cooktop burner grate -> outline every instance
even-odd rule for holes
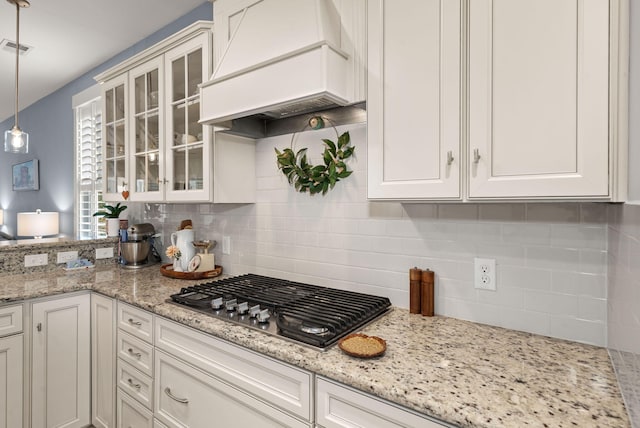
[[[312,285],[252,274],[247,274],[184,288],[178,293],[171,296],[173,302],[191,307],[206,314],[301,342],[324,350],[335,343],[341,338],[365,325],[388,311],[392,307],[388,298]]]

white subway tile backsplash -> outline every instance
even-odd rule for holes
[[[505,287],[527,289],[541,291],[550,291],[551,285],[552,272],[548,270],[517,266],[506,266],[499,264],[497,265],[498,281],[500,287]]]
[[[580,221],[580,204],[576,203],[530,203],[526,205],[526,220],[530,222],[555,223],[576,223]]]
[[[580,252],[575,249],[569,249],[538,246],[526,247],[525,251],[527,266],[536,268],[556,270],[578,271],[580,263]]]
[[[369,202],[366,197],[366,126],[350,126],[352,140],[356,148],[356,157],[348,164],[355,172],[325,195],[298,194],[276,168],[273,147],[289,147],[291,135],[260,140],[256,146],[258,187],[256,204],[130,204],[133,217],[150,220],[165,234],[176,229],[181,218],[192,218],[198,238],[221,240],[222,235],[230,235],[233,243],[231,255],[222,255],[220,245],[214,249],[217,261],[229,275],[253,272],[322,285],[388,296],[395,305],[408,307],[408,272],[411,267],[430,268],[436,272],[436,313],[541,334],[605,345],[607,321],[605,317],[607,304],[615,314],[623,307],[620,299],[628,298],[640,284],[629,272],[640,263],[630,263],[630,247],[640,242],[639,236],[628,231],[640,231],[640,215],[617,206],[586,203],[512,203],[456,204]],[[498,287],[496,293],[474,289],[473,257],[496,258]],[[321,152],[321,138],[333,138],[333,130],[296,134],[296,147],[308,147],[312,157]],[[618,316],[610,328],[630,331],[639,328],[632,317]],[[614,285],[608,297],[606,284],[613,279]],[[607,264],[616,267],[607,273]],[[618,334],[616,341],[627,336]]]
[[[607,322],[607,302],[605,298],[596,299],[596,298],[585,296],[578,296],[578,318],[593,321]]]
[[[554,292],[568,294],[572,294],[580,296],[587,296],[595,298],[602,298],[606,299],[607,295],[607,287],[606,289],[607,280],[605,275],[597,275],[574,272],[558,271],[554,271],[551,275],[551,287]]]
[[[578,317],[578,297],[574,295],[561,294],[557,293],[526,290],[524,292],[524,308],[527,310],[548,313],[548,314],[563,315],[570,317]]]
[[[593,227],[561,225],[553,225],[551,228],[551,246],[558,247],[584,249],[589,249],[606,250],[607,245],[606,234],[606,226]]]
[[[511,223],[502,224],[502,238],[505,243],[514,243],[530,245],[550,245],[550,225]]]

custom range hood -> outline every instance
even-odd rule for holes
[[[261,137],[299,131],[298,121],[289,121],[289,125],[269,126],[269,123],[313,112],[326,111],[332,121],[345,122],[363,121],[365,116],[362,102],[355,109],[363,112],[359,120],[352,117],[359,114],[335,109],[339,106],[348,106],[359,100],[354,97],[354,78],[355,70],[352,55],[342,50],[344,30],[340,15],[332,0],[259,0],[255,1],[217,0],[214,4],[215,44],[217,64],[210,80],[202,84],[201,123],[213,125],[228,132],[246,136]]]

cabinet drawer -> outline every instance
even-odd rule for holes
[[[439,428],[450,425],[439,423],[410,411],[406,410],[362,392],[346,387],[319,377],[317,381],[316,410],[317,424],[325,428],[373,427],[380,428]]]
[[[168,428],[168,427],[160,422],[156,419],[154,419],[153,424],[153,428]]]
[[[22,332],[23,328],[23,324],[22,305],[17,305],[13,306],[5,307],[0,307],[0,337]]]
[[[152,376],[153,370],[153,347],[150,345],[126,333],[119,331],[118,334],[118,339],[117,354],[119,358],[125,361],[148,376]]]
[[[143,405],[150,410],[152,410],[153,387],[153,380],[149,377],[122,360],[118,358],[117,369],[117,383],[120,388]]]
[[[157,347],[182,359],[202,370],[273,405],[277,406],[305,420],[311,420],[311,374],[281,363],[164,319],[157,316],[155,330]]]
[[[118,389],[117,396],[117,428],[153,428],[153,416],[150,411],[146,409],[133,399]]]
[[[207,428],[212,426],[229,427],[258,427],[262,428],[291,427],[308,427],[309,425],[233,387],[188,365],[165,353],[158,351],[155,357],[155,384],[154,415],[169,427],[178,427]]]
[[[152,345],[153,333],[153,315],[150,313],[141,309],[125,304],[118,302],[117,319],[118,328]]]

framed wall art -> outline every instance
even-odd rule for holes
[[[12,170],[12,175],[13,191],[28,191],[39,190],[39,176],[38,159],[33,159],[28,161],[13,165]]]

